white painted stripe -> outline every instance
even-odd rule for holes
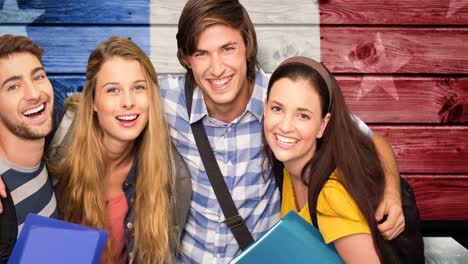
[[[43,169],[41,172],[38,176],[17,188],[13,191],[11,192],[11,196],[15,205],[19,204],[22,201],[38,191],[45,184],[46,184],[48,178],[48,174],[45,165]]]
[[[256,26],[259,49],[258,59],[263,70],[267,73],[271,73],[282,60],[292,56],[305,56],[320,60],[320,30],[319,7],[317,1],[307,0],[306,7],[303,0],[293,0],[287,2],[288,14],[283,7],[286,2],[278,1],[278,3],[261,1],[242,1]],[[150,29],[150,57],[158,73],[186,73],[180,65],[176,56],[177,50],[176,36],[177,28],[177,23],[185,1],[169,0],[160,1],[156,0],[151,3],[150,21],[152,25]],[[296,22],[296,18],[301,16],[308,18]],[[161,23],[169,24],[161,27]],[[163,15],[165,21],[160,21]],[[274,10],[275,14],[269,14]],[[263,19],[269,16],[269,20]]]
[[[316,0],[296,0],[282,1],[260,0],[240,0],[241,4],[246,8],[253,23],[258,24],[311,24],[319,21],[318,4]],[[168,25],[175,25],[177,24],[182,10],[187,0],[153,0],[150,2],[151,14],[151,24]]]

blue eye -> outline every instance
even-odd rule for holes
[[[45,75],[38,75],[33,78],[36,82],[37,81],[41,80],[45,78]]]
[[[18,85],[14,84],[16,85],[12,85],[8,87],[7,91],[14,91],[20,86]]]

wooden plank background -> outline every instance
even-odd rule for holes
[[[321,59],[336,75],[351,110],[369,124],[376,132],[381,133],[391,142],[397,156],[402,174],[414,188],[422,218],[429,221],[445,220],[468,221],[468,43],[468,1],[452,0],[403,1],[379,0],[346,1],[342,0],[301,0],[281,1],[259,0],[254,1],[242,0],[257,29],[259,44],[259,59],[264,70],[270,73],[283,58],[295,55],[303,55]],[[61,103],[65,97],[81,88],[88,54],[97,44],[112,35],[130,37],[148,53],[160,74],[183,72],[175,56],[176,48],[175,36],[178,19],[185,0],[91,1],[79,1],[69,0],[62,2],[39,0],[23,1],[5,0],[0,6],[0,34],[20,30],[26,26],[28,35],[46,49],[44,61],[57,94],[57,102]],[[39,15],[34,19],[20,10],[33,10]]]

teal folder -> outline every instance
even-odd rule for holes
[[[70,223],[55,219],[40,216],[30,213],[27,217],[21,232],[8,262],[10,264],[21,263],[19,264],[41,263],[56,264],[60,263],[73,264],[98,264],[107,239],[108,234],[103,230]]]
[[[332,244],[325,244],[322,236],[316,228],[307,222],[295,212],[292,211],[287,214],[263,236],[250,246],[230,263],[247,264],[253,263],[257,264],[266,263],[270,264],[283,263],[322,263],[327,264],[344,263]]]

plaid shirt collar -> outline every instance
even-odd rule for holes
[[[259,68],[257,68],[254,89],[251,97],[247,105],[246,110],[242,116],[247,112],[251,113],[253,115],[261,122],[263,115],[263,110],[264,102],[266,98],[266,94],[268,83],[268,78],[264,72]],[[202,90],[199,86],[196,86],[193,95],[192,100],[193,100],[190,119],[190,125],[198,121],[208,115],[208,111],[206,105],[204,101],[204,96]]]

